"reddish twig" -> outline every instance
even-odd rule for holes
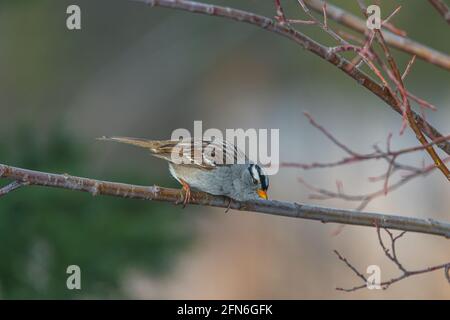
[[[450,140],[450,135],[435,140],[424,145],[406,148],[395,151],[386,152],[379,149],[372,153],[362,154],[356,154],[350,157],[344,157],[343,159],[332,162],[317,162],[309,163],[287,162],[282,162],[281,165],[285,167],[298,168],[305,170],[329,168],[371,160],[388,159],[394,161],[401,155],[418,151],[423,150],[430,146],[438,144],[444,140]]]
[[[332,53],[328,48],[319,44],[298,31],[293,29],[289,26],[279,24],[268,18],[253,13],[240,10],[213,5],[190,1],[180,0],[176,1],[164,0],[133,0],[153,6],[158,6],[182,10],[225,18],[254,25],[288,38],[304,48],[336,66],[384,101],[395,111],[402,114],[402,110],[398,105],[395,98],[392,93],[387,91],[368,76],[356,68],[349,70],[348,67],[351,63],[337,54]],[[433,138],[438,138],[442,136],[439,131],[424,120],[419,114],[413,113],[419,127]],[[450,143],[444,142],[437,145],[443,150],[450,155]],[[327,14],[329,18],[329,6],[327,6]]]
[[[357,36],[343,30],[337,30],[337,32],[340,36],[348,41],[353,41],[357,43],[362,46],[365,43],[363,39]]]
[[[450,71],[450,56],[428,47],[411,39],[396,34],[385,30],[382,31],[388,45],[413,55],[417,55],[417,57],[430,63],[438,66]],[[354,15],[334,5],[328,4],[326,8],[328,19],[332,19],[337,22],[351,29],[364,34],[367,32],[367,29],[365,21]],[[304,0],[315,12],[322,12],[323,6],[323,0]],[[382,27],[386,28],[386,24]]]
[[[374,73],[381,81],[385,89],[393,96],[398,108],[402,110],[403,118],[403,122],[401,132],[406,128],[406,124],[409,123],[419,141],[424,145],[427,145],[427,140],[416,122],[412,114],[408,99],[409,96],[413,96],[416,101],[421,101],[417,97],[409,93],[405,88],[403,84],[403,77],[400,76],[395,62],[388,48],[380,31],[376,29],[371,35],[362,48],[347,43],[341,38],[339,38],[341,45],[331,49],[333,53],[345,51],[353,51],[358,52],[358,57],[353,60],[347,70],[351,71],[354,67],[358,65],[361,60],[365,62]],[[398,99],[379,69],[372,63],[373,56],[371,46],[375,34],[382,47],[391,68],[390,70],[378,59],[396,84],[397,90],[401,93],[403,100],[402,104]],[[448,180],[450,180],[450,172],[431,145],[426,148],[427,151]],[[314,19],[308,8],[302,0],[298,0],[304,11]],[[331,35],[334,36],[337,34],[321,23],[321,27]],[[411,66],[414,61],[414,57],[410,62],[404,74],[404,76],[408,73]],[[388,20],[399,11],[399,7],[385,20]],[[323,8],[324,16],[326,18],[326,6],[324,2]],[[418,103],[422,107],[426,104]],[[360,3],[363,10],[363,4]]]
[[[339,199],[352,202],[359,202],[359,204],[354,210],[363,210],[372,201],[377,198],[392,192],[416,178],[421,177],[425,177],[437,168],[433,164],[420,168],[412,167],[401,164],[397,162],[393,162],[392,167],[389,171],[378,177],[369,178],[370,181],[374,182],[379,180],[383,180],[385,181],[391,177],[394,172],[407,170],[409,172],[404,175],[398,180],[385,186],[385,182],[381,189],[365,194],[350,194],[342,193],[341,190],[337,190],[337,192],[313,186],[301,178],[297,178],[299,182],[309,189],[316,193],[309,196],[312,199],[322,200],[335,199]],[[445,162],[450,162],[450,157],[444,159]]]
[[[299,162],[282,162],[281,165],[285,167],[290,167],[304,169],[304,170],[328,168],[371,160],[387,159],[394,162],[400,156],[409,153],[411,153],[423,150],[430,146],[436,145],[444,141],[450,140],[450,135],[438,138],[424,145],[420,145],[401,149],[394,151],[390,150],[390,142],[393,134],[389,134],[387,140],[387,151],[383,151],[378,148],[376,148],[374,152],[365,154],[356,152],[343,143],[324,127],[316,122],[316,121],[309,113],[305,112],[304,115],[309,120],[310,124],[320,131],[323,134],[334,144],[348,154],[349,156],[337,161],[331,162],[297,163]]]
[[[407,91],[404,86],[403,80],[395,60],[380,30],[378,29],[374,29],[377,40],[383,51],[390,68],[387,72],[391,79],[395,84],[397,89],[400,93],[402,98],[402,103],[395,97],[397,105],[402,111],[404,118],[404,125],[401,131],[402,133],[407,122],[422,145],[426,146],[425,149],[448,181],[450,181],[450,171],[434,149],[433,146],[428,145],[428,142],[422,130],[417,123],[409,103]],[[366,7],[363,0],[357,0],[358,3],[364,15],[366,15]]]
[[[340,142],[337,138],[335,138],[333,134],[326,129],[315,121],[315,120],[308,112],[304,112],[304,116],[309,120],[310,124],[316,128],[321,132],[331,141],[337,146],[347,153],[354,156],[358,156],[358,154],[353,151],[344,144]]]
[[[376,35],[379,42],[385,54],[387,60],[390,66],[395,78],[398,89],[402,95],[404,108],[410,126],[417,138],[424,147],[439,169],[444,175],[449,182],[450,180],[450,171],[434,149],[432,145],[429,144],[422,131],[419,127],[412,112],[408,99],[408,95],[404,86],[403,81],[396,63],[388,47],[385,42],[384,38],[382,34],[379,30],[375,30]]]
[[[315,22],[315,24],[320,26],[322,30],[323,30],[342,45],[349,45],[349,43],[335,32],[331,29],[328,26],[326,11],[326,5],[325,1],[322,5],[323,21],[323,22],[316,18],[311,12],[303,0],[297,0],[297,1],[300,5],[305,13],[309,16],[311,20]]]
[[[286,16],[285,16],[283,8],[282,8],[280,0],[275,0],[276,13],[275,18],[280,24],[283,24],[287,22]]]
[[[406,92],[407,96],[417,103],[421,108],[425,108],[434,111],[438,110],[434,105],[423,99],[418,97],[409,91],[404,88],[405,92]],[[388,75],[390,79],[392,79],[397,84],[395,77],[392,72],[382,60],[376,52],[371,51],[371,55]],[[409,61],[407,66],[402,76],[402,81],[408,75],[415,60],[415,56]],[[404,110],[403,115],[406,125],[407,123],[406,110]],[[398,88],[394,93],[390,87],[388,88],[390,92],[395,95],[398,93]],[[426,123],[424,130],[429,133]],[[428,136],[432,137],[432,134],[428,134]],[[423,114],[421,113],[422,117],[425,119]],[[401,103],[398,101],[397,99],[397,103]]]
[[[375,144],[373,153],[359,153],[344,144],[322,125],[318,124],[310,114],[304,113],[311,125],[317,129],[329,139],[334,144],[348,155],[342,159],[332,162],[317,162],[309,163],[287,162],[282,162],[280,166],[298,168],[305,170],[329,168],[372,160],[385,160],[388,164],[387,171],[378,177],[369,177],[370,182],[384,181],[382,188],[370,193],[358,195],[344,194],[341,182],[337,184],[337,192],[312,186],[299,177],[298,181],[314,192],[309,198],[323,200],[335,198],[353,202],[359,202],[356,210],[362,210],[373,200],[388,193],[397,189],[413,179],[418,177],[427,175],[437,168],[434,164],[418,167],[401,164],[396,160],[402,155],[422,150],[429,146],[441,143],[440,139],[450,139],[450,135],[431,142],[426,145],[420,145],[392,151],[391,146],[392,133],[388,135],[386,145],[386,151],[382,150]],[[394,183],[389,183],[391,177],[394,173],[399,171],[407,173]],[[442,160],[446,163],[450,161],[450,156]]]
[[[407,90],[407,94],[409,98],[410,98],[418,104],[422,108],[429,109],[433,111],[435,111],[438,109],[434,105],[421,98],[420,98],[408,91]],[[423,115],[422,116],[423,118]]]

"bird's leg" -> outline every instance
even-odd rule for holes
[[[232,198],[229,198],[229,202],[227,208],[226,207],[225,213],[228,213],[232,203]]]
[[[182,184],[182,193],[184,190],[184,193],[183,208],[185,208],[187,204],[190,200],[191,196],[191,190],[189,184],[184,181],[185,180],[179,179],[181,184]]]

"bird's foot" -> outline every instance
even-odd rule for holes
[[[180,179],[181,185],[182,183],[181,195],[183,199],[182,204],[183,202],[183,208],[187,207],[185,206],[190,202],[191,196],[191,190],[189,184],[187,184],[184,180]]]
[[[228,213],[231,207],[233,200],[232,198],[229,198],[229,202],[227,207],[225,211],[225,213]]]

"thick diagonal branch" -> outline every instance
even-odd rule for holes
[[[262,200],[242,203],[234,201],[230,203],[230,199],[220,196],[213,196],[205,193],[193,192],[190,200],[190,204],[225,208],[229,207],[236,210],[255,212],[302,219],[316,220],[326,223],[337,223],[373,227],[377,226],[385,228],[436,235],[450,238],[450,224],[429,219],[422,219],[357,211],[330,208],[287,202]],[[104,181],[61,174],[55,174],[19,168],[0,164],[0,178],[10,179],[25,185],[35,185],[87,192],[93,195],[107,195],[117,197],[167,202],[178,204],[182,200],[180,190],[164,188],[156,186],[141,186]]]

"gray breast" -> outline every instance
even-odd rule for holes
[[[237,193],[241,193],[238,189],[240,184],[235,182],[241,178],[242,171],[244,167],[241,165],[225,166],[218,166],[214,169],[206,170],[191,166],[180,165],[169,163],[171,174],[178,180],[181,179],[190,185],[191,188],[201,191],[216,195],[221,195],[230,196],[234,198]]]

